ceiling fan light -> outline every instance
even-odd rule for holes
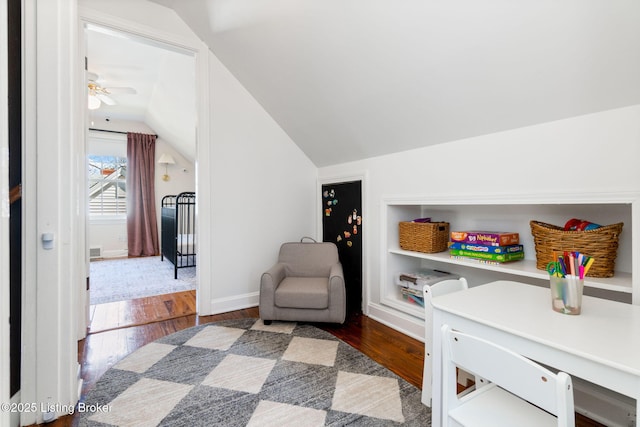
[[[99,108],[101,104],[101,101],[94,95],[89,94],[88,97],[88,109],[90,110],[94,110]]]

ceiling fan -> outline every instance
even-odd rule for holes
[[[103,102],[107,105],[115,105],[118,103],[109,95],[116,94],[136,94],[137,92],[134,88],[128,87],[103,87],[98,82],[98,75],[89,71],[87,74],[88,78],[88,108],[91,110],[98,109]]]

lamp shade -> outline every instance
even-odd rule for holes
[[[158,161],[159,164],[175,164],[175,161],[171,155],[165,153],[161,155]]]

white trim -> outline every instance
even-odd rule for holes
[[[425,325],[423,320],[414,317],[384,306],[379,304],[369,303],[368,316],[373,319],[387,326],[419,341],[424,342],[424,331]]]
[[[323,231],[322,228],[322,213],[324,209],[322,202],[322,185],[335,184],[358,181],[361,182],[361,193],[362,198],[361,202],[362,210],[362,233],[361,231],[362,244],[362,310],[365,315],[368,315],[370,302],[369,281],[369,270],[370,266],[368,262],[368,233],[372,230],[368,225],[368,218],[371,218],[368,193],[368,171],[363,171],[350,174],[341,174],[322,177],[318,178],[316,202],[317,206],[316,210],[318,213],[316,225],[317,229],[316,233],[318,241],[322,240]]]
[[[197,125],[196,134],[196,189],[198,200],[197,205],[198,237],[199,244],[198,253],[199,263],[197,269],[197,283],[196,302],[198,314],[203,315],[211,314],[211,292],[210,285],[211,269],[209,261],[211,252],[210,239],[203,236],[210,236],[211,226],[208,214],[211,210],[211,175],[208,167],[202,167],[201,162],[208,162],[209,158],[210,132],[209,73],[209,50],[199,39],[187,39],[180,36],[138,23],[93,10],[86,7],[79,7],[80,20],[85,23],[98,25],[137,36],[162,44],[165,48],[169,45],[193,55],[196,68]]]
[[[211,133],[210,90],[210,54],[207,46],[200,42],[196,57],[196,86],[197,108],[198,113],[196,127],[196,158],[195,162],[196,174],[196,191],[197,195],[196,214],[198,227],[197,232],[197,238],[199,243],[198,254],[197,280],[198,286],[196,294],[197,314],[202,315],[212,314],[211,297],[211,282],[212,273],[210,260],[212,252],[212,234],[211,213],[213,208],[212,199],[210,160]]]
[[[100,258],[104,259],[117,258],[123,258],[128,256],[128,250],[124,249],[120,249],[122,250],[110,250],[102,251],[101,256]]]
[[[219,298],[211,300],[210,303],[212,310],[211,314],[219,314],[259,306],[259,292],[253,292],[242,295],[237,295],[230,297]]]
[[[37,116],[36,75],[37,71],[36,12],[36,0],[25,0],[23,4],[23,68],[22,72],[23,82],[23,194],[22,198],[23,226],[22,297],[22,333],[21,378],[21,398],[23,402],[36,402],[37,379],[36,375],[37,359],[36,349],[38,312],[36,307],[38,274],[34,267],[37,256],[37,178],[36,151],[37,139],[36,124]],[[21,425],[35,424],[38,414],[22,412],[21,417]]]
[[[640,193],[629,191],[624,192],[586,192],[564,193],[524,193],[520,194],[506,193],[489,193],[485,194],[471,193],[453,193],[439,194],[435,193],[415,195],[382,195],[381,199],[386,201],[388,205],[398,204],[402,205],[417,204],[442,205],[489,205],[546,204],[553,205],[586,204],[584,205],[632,203],[640,201]]]
[[[0,34],[0,63],[5,64],[0,71],[0,97],[3,101],[0,105],[0,378],[4,378],[0,383],[0,402],[10,402],[9,378],[10,374],[10,356],[9,345],[10,341],[9,320],[10,307],[9,302],[10,283],[9,276],[9,262],[10,256],[9,237],[9,194],[8,171],[8,106],[6,100],[8,96],[8,80],[6,63],[8,59],[7,33],[4,29]],[[3,1],[0,7],[0,21],[6,30],[7,16],[7,2]],[[0,425],[10,425],[10,414],[6,411],[0,411]]]
[[[99,11],[98,11],[82,5],[78,7],[78,14],[81,20],[87,23],[109,28],[113,30],[126,33],[159,43],[160,47],[167,48],[166,44],[193,54],[200,53],[203,46],[198,44],[194,39],[182,37],[174,33],[161,30],[157,28],[142,24],[139,22],[131,21]]]
[[[78,114],[81,97],[78,91],[77,36],[77,9],[75,0],[53,0],[46,2],[23,0],[24,35],[23,60],[24,95],[23,100],[24,157],[23,188],[24,235],[23,280],[23,329],[21,402],[38,403],[76,404],[78,397],[77,333],[79,322],[77,310],[69,309],[77,306],[79,288],[83,288],[84,263],[77,259],[84,235],[82,224],[85,215],[76,209],[80,185],[85,184],[78,180],[79,170],[77,144],[82,135],[82,129]],[[54,249],[45,251],[40,244],[39,235],[49,231],[55,235]],[[42,413],[22,412],[20,424],[25,425],[43,421]],[[58,173],[60,165],[65,166],[65,174]]]

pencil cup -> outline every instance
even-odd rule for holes
[[[550,284],[553,310],[560,313],[574,315],[579,315],[581,311],[581,307],[584,281],[574,276],[560,277],[550,276]]]

